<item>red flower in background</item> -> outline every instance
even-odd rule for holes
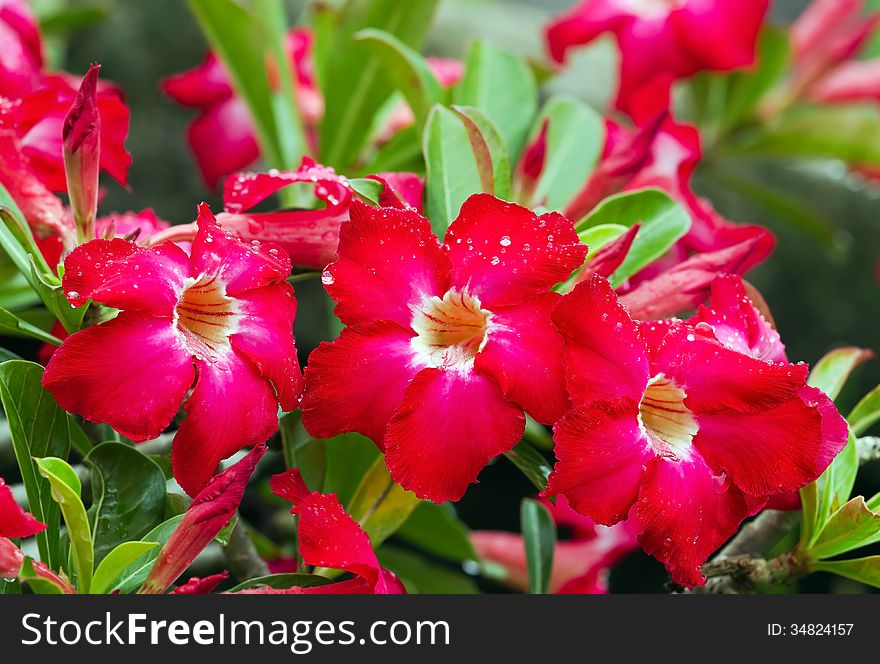
[[[248,167],[259,158],[259,149],[254,128],[245,102],[236,95],[228,73],[222,63],[213,53],[209,53],[202,64],[188,71],[168,78],[162,84],[162,90],[179,104],[200,109],[201,113],[188,128],[187,137],[203,177],[209,187],[214,188],[223,176]],[[315,80],[312,61],[313,35],[308,29],[294,29],[288,33],[286,45],[296,85],[296,94],[300,112],[306,124],[314,124],[323,114],[323,102]]]
[[[40,80],[43,64],[42,40],[37,22],[31,12],[26,0],[0,0],[0,76],[0,97],[15,97],[34,88]]]
[[[636,540],[637,526],[629,520],[610,527],[598,526],[590,519],[575,512],[564,497],[559,496],[555,505],[548,500],[543,500],[560,531],[560,537],[567,531],[568,537],[557,542],[554,550],[553,567],[549,588],[550,592],[565,594],[603,594],[608,592],[607,578],[610,568],[638,547]],[[518,590],[525,591],[528,587],[528,570],[524,539],[520,534],[500,531],[476,531],[471,534],[471,541],[479,557],[501,566],[507,575],[503,582]]]
[[[402,594],[406,593],[404,586],[393,573],[381,567],[372,546],[369,536],[361,527],[344,509],[335,495],[309,491],[297,468],[272,476],[270,483],[273,493],[294,504],[290,511],[298,516],[298,535],[300,556],[306,565],[342,570],[352,574],[353,578],[331,584],[306,588],[296,587],[286,589],[260,588],[242,591],[243,594]]]
[[[583,263],[586,251],[568,220],[556,213],[542,215],[484,194],[469,197],[440,246],[427,220],[411,209],[374,208],[354,202],[350,221],[341,228],[338,260],[327,268],[323,276],[324,287],[337,303],[336,314],[347,326],[335,342],[322,344],[310,355],[302,411],[305,428],[319,439],[355,430],[369,437],[385,452],[389,468],[396,481],[421,497],[440,502],[459,499],[489,459],[514,447],[524,428],[524,410],[543,423],[553,423],[568,406],[562,379],[562,340],[550,321],[550,314],[561,296],[549,290]]]
[[[120,239],[92,241],[75,249],[66,259],[63,288],[70,303],[77,306],[91,300],[122,311],[116,318],[72,335],[53,353],[42,382],[65,410],[83,415],[87,420],[106,423],[130,439],[140,441],[154,438],[171,423],[187,393],[192,390],[184,405],[187,416],[176,435],[173,450],[174,476],[188,494],[196,495],[210,479],[219,462],[246,446],[264,442],[277,427],[277,406],[290,411],[297,406],[302,383],[292,331],[296,307],[292,286],[285,282],[291,264],[283,250],[272,245],[246,244],[222,232],[205,203],[199,209],[199,228],[189,256],[172,242],[150,249]]]
[[[616,103],[618,109],[628,112],[632,111],[632,96],[638,89],[660,77],[669,81],[690,76],[702,70],[725,71],[749,66],[754,62],[757,37],[769,4],[768,0],[583,0],[567,14],[547,27],[547,41],[551,56],[558,62],[563,62],[570,48],[591,42],[603,33],[610,32],[615,35],[621,54],[620,82]]]
[[[554,321],[565,338],[566,381],[574,406],[554,427],[557,464],[549,479],[548,494],[565,494],[574,509],[602,524],[613,524],[633,513],[640,524],[639,541],[645,551],[663,562],[676,582],[689,587],[705,582],[699,570],[706,558],[734,533],[742,520],[764,506],[769,495],[795,490],[817,478],[847,442],[847,426],[825,394],[805,385],[808,367],[763,359],[778,357],[778,340],[738,291],[730,298],[731,282],[722,282],[696,326],[678,321],[639,323],[631,319],[606,280],[596,275],[566,296],[554,314]]]

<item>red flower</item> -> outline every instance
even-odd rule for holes
[[[284,281],[290,272],[290,261],[281,248],[255,243],[248,245],[221,232],[207,205],[202,203],[191,257],[171,242],[149,249],[121,239],[92,241],[75,249],[66,259],[63,288],[71,304],[80,305],[90,299],[123,311],[113,320],[71,335],[56,351],[46,369],[43,383],[62,407],[91,421],[106,423],[133,441],[153,439],[171,422],[191,387],[193,391],[183,406],[188,415],[176,435],[173,449],[174,475],[186,492],[193,496],[205,486],[219,462],[244,447],[265,441],[277,427],[277,407],[290,411],[297,406],[302,383],[292,332],[296,306],[292,287]]]
[[[549,501],[544,501],[559,529],[569,531],[569,538],[556,543],[549,591],[564,594],[603,594],[608,592],[607,577],[609,569],[636,548],[636,527],[633,521],[626,521],[611,527],[597,526],[589,519],[572,510],[565,498],[560,496],[554,505]],[[523,537],[514,533],[498,531],[476,531],[471,534],[471,540],[480,558],[502,566],[506,574],[505,583],[524,592],[528,587],[527,559]]]
[[[547,40],[551,56],[561,63],[570,48],[590,42],[605,32],[614,32],[621,54],[620,84],[616,104],[619,109],[630,112],[633,92],[661,76],[670,80],[687,77],[702,70],[724,71],[749,66],[754,60],[757,37],[769,3],[765,0],[584,0],[565,15],[547,27]]]
[[[328,585],[305,588],[296,587],[287,589],[261,588],[242,592],[252,594],[404,594],[406,590],[394,574],[380,566],[367,534],[344,509],[335,495],[309,491],[297,469],[293,469],[272,477],[270,483],[274,493],[294,504],[290,512],[298,515],[299,551],[304,563],[312,566],[336,569],[351,573],[353,578]]]
[[[170,594],[186,595],[199,594],[210,594],[219,584],[228,579],[229,575],[228,571],[223,572],[205,577],[192,577],[185,583],[174,589]]]
[[[225,67],[213,53],[209,53],[203,63],[193,69],[166,79],[162,84],[162,90],[179,104],[200,109],[202,114],[188,127],[187,137],[207,186],[214,188],[223,176],[248,167],[259,158],[259,150],[252,122],[245,102],[236,95]],[[301,115],[307,124],[314,124],[323,114],[323,101],[315,81],[312,62],[313,36],[308,29],[295,29],[288,32],[287,47],[296,83],[296,93]]]
[[[794,490],[816,479],[847,442],[847,426],[825,394],[806,385],[807,366],[767,361],[764,356],[779,357],[775,339],[740,295],[731,298],[730,282],[721,282],[696,326],[678,321],[639,323],[631,319],[604,278],[595,276],[566,296],[554,314],[554,321],[565,338],[566,381],[575,407],[556,424],[554,434],[558,462],[549,479],[548,494],[563,493],[576,510],[603,524],[613,524],[633,513],[640,524],[639,541],[645,551],[663,562],[676,582],[689,587],[705,582],[699,568],[708,556],[733,534],[744,518],[761,508],[769,495]]]
[[[43,66],[42,41],[38,25],[25,0],[0,0],[0,97],[17,97],[30,91],[38,84]]]
[[[16,501],[10,488],[6,485],[4,480],[0,477],[0,578],[17,578],[25,558],[24,554],[9,538],[20,538],[29,537],[45,530],[46,526],[20,507]]]
[[[373,208],[354,202],[350,222],[341,228],[338,260],[327,268],[322,280],[336,304],[336,314],[348,326],[334,343],[324,343],[309,356],[302,419],[308,431],[319,439],[355,430],[369,437],[384,451],[393,479],[422,497],[438,502],[459,499],[489,459],[512,448],[524,431],[524,410],[541,422],[552,423],[567,407],[561,368],[562,340],[548,318],[560,296],[549,289],[582,264],[587,248],[579,242],[571,222],[555,212],[536,217],[530,210],[481,193],[468,198],[440,246],[426,219],[410,209]]]

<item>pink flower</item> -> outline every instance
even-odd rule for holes
[[[313,436],[323,438],[355,430],[369,437],[384,451],[393,479],[419,496],[438,502],[459,499],[489,459],[512,448],[523,433],[524,410],[541,422],[552,423],[567,407],[561,368],[562,341],[549,319],[560,296],[549,289],[582,264],[587,248],[579,242],[571,222],[555,212],[538,217],[529,210],[482,193],[468,198],[440,246],[427,220],[411,209],[373,208],[354,202],[350,222],[341,227],[338,259],[323,274],[324,287],[336,302],[336,315],[348,326],[334,343],[324,343],[310,355],[303,406],[303,424]]]
[[[609,569],[636,548],[636,527],[632,521],[623,522],[611,527],[597,526],[590,519],[573,511],[565,498],[560,496],[554,505],[549,501],[544,501],[559,528],[570,532],[568,539],[557,542],[554,552],[553,567],[550,584],[550,592],[565,594],[603,594],[608,592],[607,579]],[[471,534],[471,540],[480,559],[488,560],[504,568],[506,575],[505,583],[518,590],[525,591],[528,587],[527,561],[523,536],[514,533],[498,531],[476,531]]]
[[[213,53],[209,53],[202,64],[193,69],[168,78],[162,84],[162,90],[179,104],[200,109],[201,115],[189,126],[187,137],[204,179],[209,187],[214,188],[223,176],[248,167],[259,158],[259,150],[252,122],[245,102],[236,95],[225,67]],[[312,64],[313,36],[308,29],[295,29],[288,32],[287,48],[295,79],[297,102],[306,125],[314,125],[323,113],[323,101],[317,86]]]
[[[725,71],[749,66],[754,62],[757,37],[769,4],[767,0],[583,0],[567,14],[550,24],[547,29],[547,41],[551,55],[557,62],[563,62],[567,53],[572,47],[590,42],[607,31],[614,34],[621,53],[620,82],[616,107],[629,113],[632,93],[658,77],[666,77],[670,80],[688,77],[702,70]]]
[[[615,524],[633,513],[640,525],[639,541],[644,550],[662,562],[679,585],[692,586],[705,583],[699,569],[707,557],[735,532],[742,520],[762,507],[770,495],[794,490],[816,479],[847,442],[847,427],[828,397],[806,384],[807,366],[765,359],[779,357],[778,337],[761,320],[734,281],[716,284],[709,307],[700,311],[698,322],[639,323],[630,318],[606,280],[596,275],[567,295],[554,313],[554,321],[565,338],[566,381],[574,406],[554,427],[557,463],[549,479],[548,494],[565,494],[574,509],[602,524]]]
[[[30,10],[26,0],[0,0],[0,97],[18,97],[30,91],[38,84],[43,68],[43,57],[42,40],[37,22]]]
[[[46,369],[43,383],[62,407],[91,421],[106,423],[130,439],[140,441],[154,438],[171,423],[186,395],[193,389],[183,406],[187,416],[176,435],[173,450],[174,475],[186,492],[194,496],[208,483],[218,463],[244,447],[264,442],[277,428],[277,409],[292,410],[297,406],[302,383],[292,331],[296,307],[292,286],[285,282],[291,263],[283,250],[272,245],[246,244],[220,231],[206,203],[199,207],[199,228],[189,256],[172,242],[148,249],[122,239],[95,240],[77,248],[66,259],[62,286],[69,301],[76,306],[91,300],[122,311],[116,318],[72,335],[57,349]]]
[[[298,526],[299,552],[305,564],[319,567],[336,569],[351,573],[353,578],[327,585],[305,588],[295,587],[286,589],[259,588],[242,592],[250,594],[405,594],[405,588],[393,573],[381,567],[366,532],[344,509],[335,495],[309,491],[297,469],[293,469],[272,477],[270,484],[273,492],[293,504],[291,512],[298,515]]]
[[[230,522],[238,509],[246,487],[259,461],[266,451],[266,446],[261,444],[250,451],[244,458],[212,478],[195,497],[175,530],[163,546],[156,558],[156,562],[139,592],[143,594],[161,594],[183,573],[196,557]],[[226,577],[222,575],[215,575],[198,583],[191,580],[179,594],[192,594],[198,590],[204,591],[205,586],[216,585]]]

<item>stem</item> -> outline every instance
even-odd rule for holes
[[[269,571],[265,561],[260,557],[246,527],[240,516],[230,535],[229,542],[223,549],[231,573],[241,582],[254,578],[267,575]]]
[[[712,562],[743,555],[761,555],[767,551],[787,534],[800,521],[800,512],[796,510],[787,511],[777,510],[765,510],[752,521],[744,526],[740,531],[719,553]]]
[[[729,594],[743,592],[768,592],[797,578],[806,574],[807,570],[794,552],[788,552],[769,560],[744,555],[713,561],[704,565],[702,571],[710,580],[702,592],[718,594]]]

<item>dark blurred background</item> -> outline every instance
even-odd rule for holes
[[[876,271],[880,247],[880,192],[836,164],[793,164],[745,161],[720,168],[709,159],[696,178],[696,188],[732,220],[764,224],[776,232],[779,242],[775,255],[751,276],[771,306],[792,359],[814,362],[834,346],[850,345],[880,349],[880,299]],[[121,84],[133,112],[128,146],[134,157],[129,192],[110,184],[104,211],[153,207],[161,217],[173,222],[191,221],[198,201],[220,202],[217,193],[204,189],[182,136],[193,113],[170,102],[158,91],[158,80],[196,64],[205,56],[205,42],[183,0],[106,0],[96,3],[106,10],[106,18],[70,35],[62,62],[73,72],[84,73],[91,61],[103,63],[102,76]],[[499,42],[537,60],[542,57],[541,28],[549,16],[572,5],[572,0],[445,0],[428,44],[430,53],[460,57],[476,35]],[[518,529],[518,502],[509,500],[510,493],[529,494],[530,487],[508,462],[500,462],[485,471],[460,508],[470,526]],[[607,42],[578,58],[567,74],[548,86],[549,91],[563,89],[600,105],[610,96],[615,73],[614,48]],[[324,334],[323,305],[312,283],[297,291],[302,302],[297,327],[299,347],[306,353]],[[770,184],[770,189],[827,225],[827,234],[811,234],[778,213],[775,201],[743,185],[743,181]],[[629,564],[638,566],[641,590],[661,590],[664,577],[659,568],[639,559],[625,564],[614,573],[614,589],[628,590]],[[844,411],[880,380],[880,361],[860,368],[839,400]],[[775,0],[772,17],[779,22],[791,20],[806,4],[805,0]],[[880,488],[879,469],[867,467],[861,475],[859,490],[872,495]],[[821,578],[808,587],[814,590],[826,589]],[[299,2],[290,3],[293,15],[302,8]]]

